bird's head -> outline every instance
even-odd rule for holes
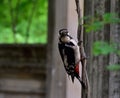
[[[71,38],[69,34],[67,29],[60,29],[59,32],[59,37],[60,35],[59,40],[64,43],[65,43],[69,42]]]

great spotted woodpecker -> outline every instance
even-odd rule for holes
[[[69,34],[67,29],[63,29],[59,30],[59,40],[58,44],[59,52],[61,56],[65,69],[68,75],[71,76],[72,82],[74,82],[74,78],[76,77],[79,81],[81,84],[83,88],[85,88],[85,84],[80,77],[80,69],[79,71],[80,67],[80,62],[81,64],[80,59],[80,55],[79,48],[76,42]]]

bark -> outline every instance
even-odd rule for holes
[[[82,26],[83,22],[81,20],[82,16],[80,15],[82,14],[80,10],[81,10],[80,7],[80,5],[79,0],[75,0],[76,4],[76,9],[78,16],[78,24],[77,35],[78,43],[80,50],[81,55],[80,53],[82,68],[82,79],[83,81],[86,85],[86,89],[82,89],[82,98],[88,98],[89,96],[89,90],[90,86],[89,88],[89,82],[87,73],[86,69],[86,65],[87,59],[86,61],[87,57],[86,59],[86,54],[84,50],[83,39],[83,24]]]

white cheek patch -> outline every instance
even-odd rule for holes
[[[60,39],[64,42],[69,42],[70,40],[70,38],[66,36],[67,37],[63,37]]]

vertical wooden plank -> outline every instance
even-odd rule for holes
[[[120,98],[120,71],[110,71],[109,84],[109,98]],[[111,24],[110,40],[116,44],[118,46],[114,47],[119,50],[120,50],[120,23],[115,23],[117,24]],[[119,19],[120,17],[120,0],[111,0],[111,12],[114,13],[118,14]],[[112,53],[110,56],[110,62],[108,63],[113,64],[120,64],[120,56]]]
[[[103,57],[104,60],[103,64],[104,64],[103,71],[103,75],[102,79],[103,77],[102,86],[102,97],[105,98],[109,98],[109,89],[108,91],[109,85],[109,72],[106,68],[107,65],[108,67],[109,63],[109,56],[107,56]],[[104,40],[108,42],[110,42],[110,24],[106,24],[104,28]],[[105,0],[105,13],[110,13],[110,4],[111,0]],[[104,86],[104,84],[105,84],[105,85]]]
[[[104,60],[104,56],[93,56],[92,62],[93,64],[93,70],[92,68],[93,74],[92,73],[93,77],[93,87],[92,94],[93,92],[92,96],[93,94],[92,98],[103,98],[102,94],[103,90],[104,85],[106,85],[108,84],[106,83],[105,82],[103,86],[103,82],[105,77],[108,77],[106,76],[105,76],[104,72],[105,66],[106,64]],[[102,16],[105,12],[105,0],[98,1],[100,0],[94,0],[94,17],[99,19],[100,21],[102,17]],[[98,41],[104,41],[105,38],[104,35],[106,33],[103,28],[102,30],[101,28],[101,30],[94,32],[93,37],[93,42]],[[107,62],[107,59],[106,60]]]
[[[64,28],[66,28],[67,24],[67,0],[49,0],[49,14],[48,19],[49,17],[48,24],[49,22],[48,26],[49,30],[48,31],[48,47],[47,64],[47,94],[46,98],[66,98],[66,76],[62,61],[61,60],[58,50],[58,45],[57,47],[58,39],[58,33],[59,29]]]
[[[109,58],[107,57],[99,56],[97,57],[93,56],[92,51],[92,47],[94,42],[98,40],[108,40],[109,42],[109,33],[110,29],[109,29],[110,27],[108,26],[106,27],[104,27],[106,28],[96,32],[94,32],[91,31],[91,33],[85,33],[85,48],[87,53],[88,59],[87,67],[90,81],[90,85],[91,89],[90,98],[107,98],[108,96],[108,81],[109,83],[108,77],[109,75],[107,71],[105,70],[106,66],[107,64],[108,66]],[[102,1],[96,0],[85,0],[85,16],[89,15],[90,16],[92,17],[97,16],[98,18],[102,18],[101,17],[105,12],[107,10],[107,11],[111,9],[108,8],[106,9],[106,3],[110,2],[111,1],[101,0]],[[89,21],[85,21],[86,24]],[[107,7],[110,7],[108,6]],[[108,4],[109,5],[108,3],[107,6]]]
[[[92,96],[93,92],[92,94],[93,88],[93,84],[92,79],[93,81],[93,74],[92,76],[93,70],[92,72],[93,67],[91,66],[93,66],[92,61],[93,56],[92,53],[92,48],[93,40],[90,39],[93,39],[93,32],[87,33],[85,31],[85,27],[84,30],[84,43],[86,55],[88,57],[87,62],[87,66],[86,64],[88,76],[90,83],[90,93],[89,91],[90,95],[89,93],[89,98],[92,98],[93,94]],[[84,0],[84,17],[88,17],[89,16],[93,17],[94,15],[94,9],[93,11],[94,7],[93,4],[94,6],[94,0],[90,1],[92,0]],[[88,24],[90,20],[91,19],[86,19],[88,20],[84,20],[84,24]]]

